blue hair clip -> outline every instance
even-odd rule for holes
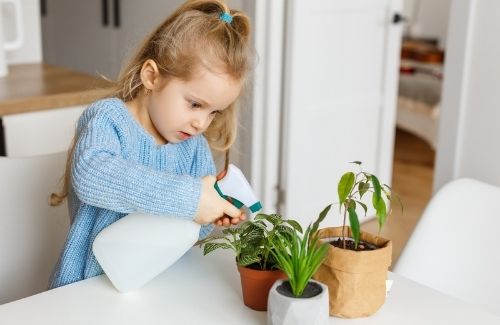
[[[220,13],[219,18],[220,20],[225,22],[229,24],[231,24],[231,23],[233,19],[233,15],[232,17],[229,13],[225,12],[221,12],[223,13]]]

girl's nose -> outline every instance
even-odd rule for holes
[[[201,131],[205,130],[208,126],[209,122],[209,119],[207,115],[205,114],[198,114],[192,121],[192,127],[196,129],[197,131]]]

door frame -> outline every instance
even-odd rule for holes
[[[284,28],[286,7],[285,0],[256,0],[254,14],[255,38],[254,36],[255,49],[258,54],[253,82],[252,110],[251,183],[263,206],[263,212],[270,212],[274,213],[278,211],[279,195],[279,179],[281,140],[281,131],[283,88],[282,84],[285,34]]]
[[[446,57],[444,68],[443,88],[438,131],[433,189],[433,193],[437,192],[443,185],[459,176],[461,167],[462,145],[464,137],[464,126],[467,108],[467,100],[469,81],[470,60],[473,38],[473,31],[476,14],[476,0],[464,0],[451,3],[447,42]]]

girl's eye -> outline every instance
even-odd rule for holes
[[[195,101],[189,101],[190,108],[194,109],[202,107],[203,106],[199,103]]]
[[[220,114],[222,112],[218,110],[215,110],[210,113],[212,116],[216,116]]]

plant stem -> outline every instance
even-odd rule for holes
[[[342,232],[342,237],[343,247],[345,250],[346,246],[345,237],[345,233],[346,225],[345,227],[346,222],[347,208],[347,206],[344,210],[344,216]]]

